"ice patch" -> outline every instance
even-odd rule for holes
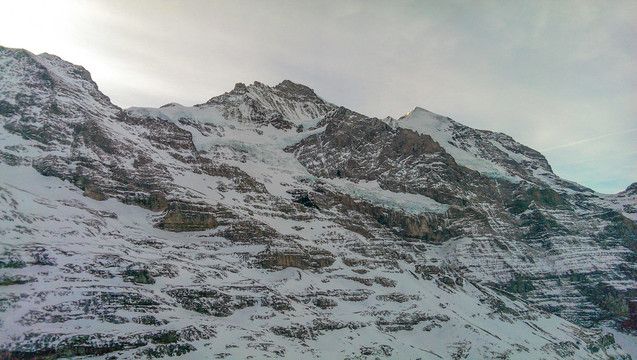
[[[377,181],[361,181],[356,183],[343,179],[331,179],[327,182],[341,191],[353,197],[364,199],[381,205],[388,208],[400,211],[404,211],[415,215],[428,212],[443,214],[449,209],[449,205],[439,203],[432,199],[423,195],[406,193],[399,193],[386,190],[381,188]]]

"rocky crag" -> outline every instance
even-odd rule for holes
[[[542,155],[503,134],[473,129],[418,107],[399,119],[374,119],[322,100],[311,88],[285,80],[277,86],[237,84],[233,90],[192,108],[173,103],[157,108],[120,109],[99,91],[87,70],[50,55],[0,47],[0,358],[152,358],[178,356],[226,358],[390,358],[629,359],[621,344],[635,339],[637,283],[637,185],[615,195],[604,195],[558,177]]]

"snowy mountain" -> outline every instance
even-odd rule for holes
[[[87,357],[110,358],[323,358],[346,359],[375,358],[427,359],[494,358],[523,359],[628,359],[637,326],[637,193],[634,185],[617,195],[603,195],[554,175],[544,156],[503,134],[473,129],[418,107],[400,119],[374,119],[322,100],[311,88],[287,80],[276,86],[238,84],[230,91],[192,108],[173,103],[157,108],[118,109],[98,88],[85,69],[50,55],[0,47],[0,359]]]

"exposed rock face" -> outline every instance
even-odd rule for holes
[[[172,203],[167,208],[166,212],[161,218],[157,225],[160,228],[165,230],[178,232],[183,231],[200,231],[208,229],[215,228],[218,224],[212,211],[207,209],[204,207],[192,204]]]
[[[353,114],[348,110],[342,108],[329,118],[324,132],[307,137],[297,144],[285,149],[294,153],[301,163],[315,176],[331,178],[345,178],[355,181],[378,181],[381,187],[396,192],[407,192],[425,195],[437,201],[447,203],[463,203],[457,191],[460,186],[452,186],[458,183],[472,184],[477,176],[466,169],[460,168],[450,156],[428,135],[420,135],[414,131],[400,128],[393,128],[379,120],[366,118]],[[400,166],[406,162],[411,164],[407,169]],[[436,172],[436,168],[445,170]]]
[[[305,251],[303,252],[292,251],[278,252],[268,252],[262,255],[261,265],[265,268],[271,269],[292,267],[302,269],[328,267],[334,263],[333,257],[328,253],[324,251],[314,251],[314,253]]]
[[[334,110],[336,106],[328,103],[319,98],[309,87],[286,80],[272,88],[258,82],[248,86],[239,82],[232,91],[213,98],[198,107],[216,110],[222,117],[236,121],[261,125],[271,125],[278,129],[288,130],[299,126],[303,127],[304,122],[312,122],[323,117]]]
[[[133,267],[128,269],[123,273],[124,281],[129,281],[134,283],[143,284],[154,284],[155,280],[150,273],[148,269],[137,269]]]
[[[159,108],[118,109],[97,87],[86,70],[53,56],[0,47],[0,358],[61,358],[84,356],[151,358],[186,355],[201,358],[289,357],[294,358],[532,358],[623,359],[628,357],[599,326],[611,326],[628,335],[635,330],[637,185],[617,195],[603,195],[557,177],[541,154],[502,134],[476,130],[418,108],[399,120],[370,118],[322,100],[310,88],[287,80],[276,86],[237,84],[232,91],[190,108],[171,103]]]

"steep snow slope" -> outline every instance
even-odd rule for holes
[[[548,162],[540,153],[520,145],[507,135],[468,128],[448,118],[430,112],[424,109],[418,107],[396,121],[396,126],[414,130],[419,133],[429,135],[445,149],[459,164],[491,177],[504,179],[514,182],[518,182],[523,178],[528,178],[544,176],[552,172]]]

